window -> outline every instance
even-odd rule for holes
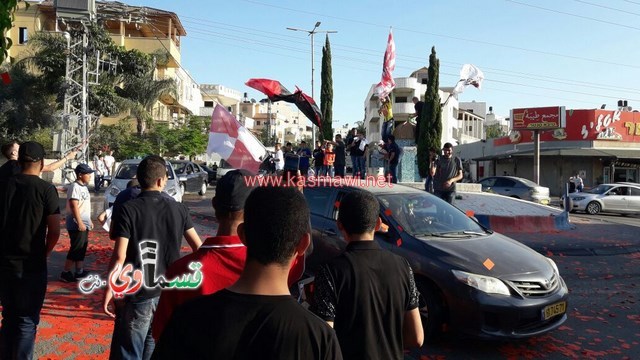
[[[473,126],[469,125],[471,126],[468,126],[468,130],[469,132],[473,131]]]
[[[404,96],[406,97],[396,97],[395,100],[396,103],[407,103],[408,101],[408,97]]]
[[[630,195],[635,196],[640,196],[640,189],[636,188],[630,188]]]
[[[28,40],[28,31],[26,27],[20,27],[19,30],[19,44],[25,44]]]
[[[214,102],[212,101],[205,101],[204,104],[205,107],[214,107]]]
[[[259,125],[257,126],[261,125],[261,121],[256,121],[256,125]]]
[[[422,78],[421,80],[421,84],[428,84],[428,78]]]

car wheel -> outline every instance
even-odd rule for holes
[[[186,190],[185,188],[185,184],[183,183],[181,183],[180,186],[180,190],[182,195],[184,195]]]
[[[589,203],[586,208],[586,212],[591,215],[595,215],[599,213],[601,211],[601,207],[599,203],[594,201],[593,201]]]
[[[199,195],[204,196],[206,194],[207,190],[207,186],[208,186],[206,182],[207,181],[203,182],[201,188],[199,192]]]
[[[444,305],[440,294],[433,285],[423,280],[417,280],[417,288],[420,294],[419,307],[424,333],[425,342],[430,342],[437,338],[438,335],[441,334],[442,330],[444,315]]]

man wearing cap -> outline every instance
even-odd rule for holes
[[[53,185],[38,177],[44,165],[44,149],[40,143],[27,142],[20,146],[17,160],[20,166],[20,173],[0,180],[0,301],[2,305],[2,324],[0,328],[0,359],[32,359],[37,327],[47,288],[47,258],[58,241],[60,233],[60,217],[58,193]]]
[[[463,169],[461,160],[458,156],[453,156],[453,144],[446,142],[443,147],[443,155],[433,162],[430,169],[430,173],[433,179],[434,194],[453,205],[455,196],[455,183],[463,178]]]
[[[0,178],[5,178],[20,173],[20,168],[18,162],[18,154],[20,145],[15,141],[2,145],[1,150],[2,154],[7,158],[7,162],[0,166]],[[78,146],[60,159],[52,163],[45,165],[41,171],[42,172],[51,172],[63,166],[67,160],[75,158],[77,151],[81,146]]]
[[[91,210],[90,193],[87,186],[94,171],[86,164],[80,164],[75,168],[76,180],[74,183],[70,184],[67,190],[66,217],[66,228],[68,232],[70,240],[70,246],[64,266],[64,269],[60,276],[60,280],[67,282],[74,282],[89,275],[83,270],[83,265],[88,243],[89,231],[93,228],[93,224],[91,220]],[[75,274],[71,271],[75,268]]]
[[[154,318],[152,333],[155,339],[159,338],[174,309],[187,300],[200,295],[211,294],[233,284],[238,278],[244,266],[246,255],[246,249],[240,240],[237,231],[238,225],[244,223],[244,202],[254,187],[247,186],[246,178],[252,175],[247,170],[234,170],[227,173],[217,181],[215,195],[212,200],[212,204],[218,224],[217,235],[206,239],[198,251],[187,255],[173,263],[166,272],[166,277],[169,281],[177,276],[192,273],[189,264],[194,261],[202,263],[201,273],[203,281],[200,287],[192,290],[168,289],[163,289]]]

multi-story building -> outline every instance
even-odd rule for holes
[[[211,116],[216,104],[223,106],[229,111],[237,116],[240,112],[240,105],[239,105],[243,98],[242,94],[240,91],[217,84],[201,84],[200,87],[201,97],[203,101],[199,111],[200,116]]]
[[[288,103],[282,101],[274,102],[264,99],[258,102],[253,99],[250,100],[245,97],[243,101],[239,104],[239,113],[237,114],[239,119],[246,117],[252,118],[254,121],[253,131],[257,134],[261,134],[265,128],[271,135],[276,137],[280,142],[284,143],[288,142],[297,143],[306,138],[311,138],[311,126],[307,124],[308,120],[302,112]]]
[[[176,13],[153,8],[133,6],[118,2],[95,2],[95,10],[116,45],[129,49],[136,49],[149,54],[160,52],[167,53],[167,62],[157,62],[154,74],[155,79],[171,78],[175,80],[177,95],[165,95],[153,106],[152,115],[155,121],[172,123],[188,114],[197,114],[202,103],[197,83],[193,79],[181,66],[180,38],[187,35]],[[29,35],[44,31],[56,32],[59,28],[56,19],[56,11],[53,0],[29,1],[29,8],[19,2],[19,8],[15,13],[14,27],[5,34],[12,39],[13,45],[9,50],[7,61],[20,58],[27,48]],[[112,124],[124,116],[100,119],[102,124]],[[92,0],[76,1],[79,6],[91,6]]]
[[[424,67],[411,73],[409,77],[394,78],[396,85],[390,96],[391,96],[393,105],[392,109],[396,126],[401,124],[411,119],[415,111],[414,105],[412,101],[413,97],[417,97],[423,102],[427,86],[428,69]],[[458,99],[454,96],[449,96],[451,89],[440,88],[439,92],[440,98],[445,103],[442,109],[442,122],[443,126],[441,143],[450,142],[456,144],[460,139],[459,134],[460,134],[458,118]],[[369,141],[379,141],[381,137],[382,120],[377,111],[381,105],[375,90],[376,86],[374,83],[368,93],[365,102],[365,117],[364,122],[367,132],[366,136]]]

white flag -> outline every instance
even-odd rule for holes
[[[454,88],[452,94],[458,94],[463,92],[466,86],[471,85],[479,89],[481,88],[481,84],[484,79],[484,75],[482,71],[474,65],[470,64],[464,64],[460,72],[460,79]]]

